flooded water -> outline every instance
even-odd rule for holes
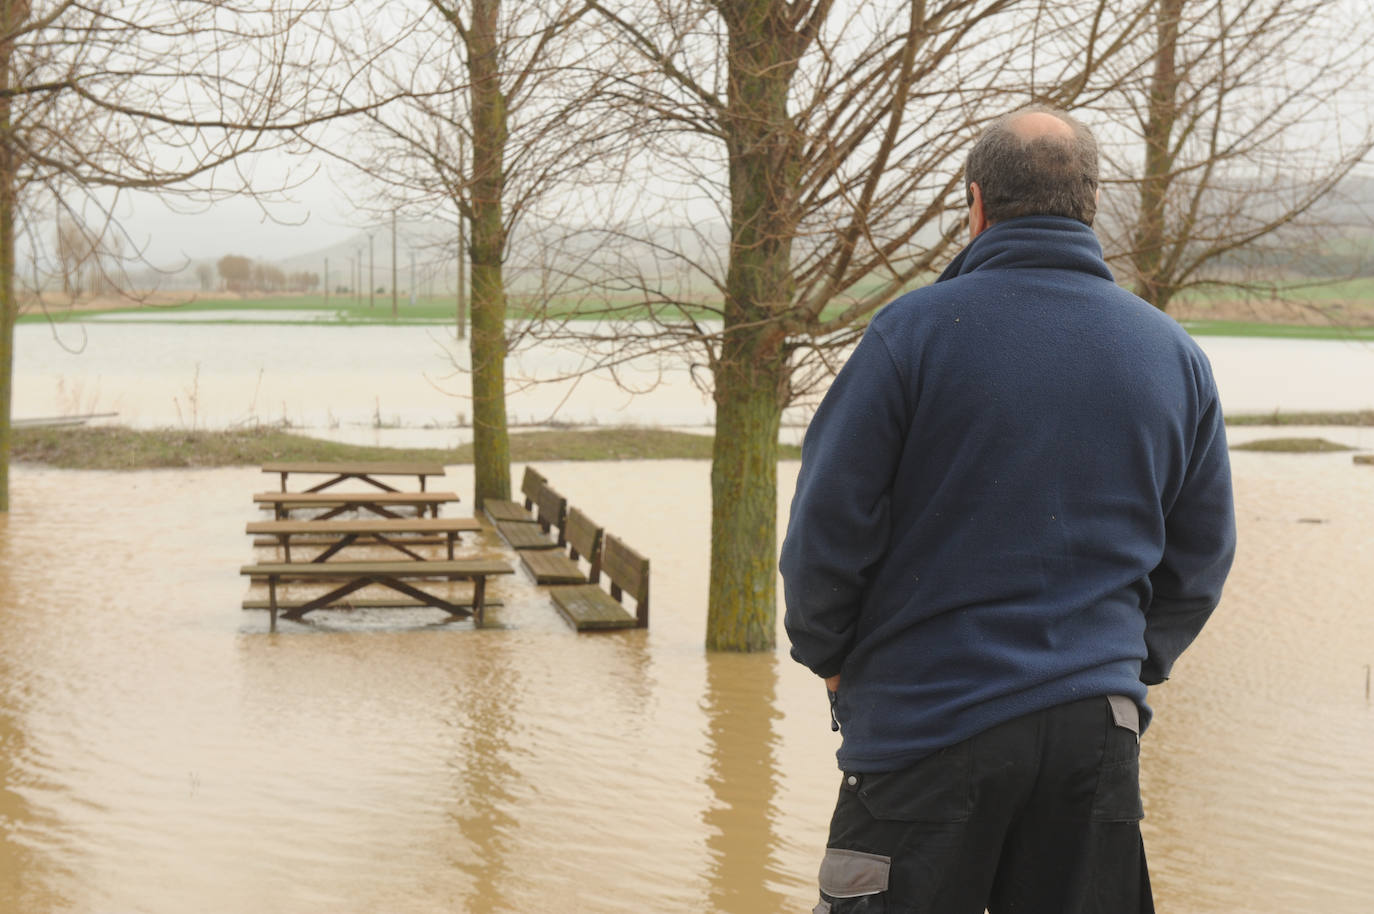
[[[146,427],[216,428],[257,423],[285,423],[321,436],[362,443],[450,446],[470,439],[466,342],[457,342],[446,326],[391,327],[196,325],[90,322],[84,325],[27,324],[17,327],[14,414],[17,418],[114,411],[122,424]],[[571,378],[585,367],[577,352],[537,346],[510,360],[508,410],[512,423],[636,424],[707,429],[714,418],[710,397],[694,386],[684,360],[643,361],[621,368],[620,380],[640,397],[602,376]],[[1374,408],[1374,342],[1201,338],[1213,362],[1225,408],[1233,413]],[[809,411],[803,405],[789,412],[784,438],[798,441]]]
[[[651,630],[577,636],[524,579],[497,582],[491,628],[481,630],[420,613],[325,616],[268,633],[266,614],[238,608],[247,588],[237,571],[254,553],[242,528],[267,477],[253,469],[112,474],[16,468],[13,512],[0,519],[0,913],[144,912],[736,912],[746,914],[809,910],[837,777],[821,684],[779,651],[769,656],[707,656],[704,649],[710,467],[698,461],[542,464],[563,493],[654,561]],[[1353,466],[1348,456],[1235,455],[1241,550],[1222,608],[1167,684],[1151,691],[1158,715],[1144,743],[1146,833],[1160,910],[1182,914],[1366,914],[1374,889],[1374,710],[1366,691],[1367,664],[1374,663],[1374,467]],[[470,471],[453,467],[447,486],[470,492]],[[797,464],[781,470],[784,511]]]

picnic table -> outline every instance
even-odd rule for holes
[[[419,601],[423,605],[436,607],[456,616],[473,616],[479,628],[484,622],[486,577],[494,575],[513,574],[513,568],[505,562],[488,559],[461,559],[436,561],[305,563],[265,563],[242,566],[240,573],[254,579],[266,579],[269,590],[269,608],[273,630],[280,610],[283,617],[295,620],[314,610],[322,608],[361,588],[374,584],[383,586]],[[277,587],[282,580],[332,583],[338,585],[327,593],[306,600],[290,601],[278,600]],[[472,581],[473,597],[470,605],[455,603],[418,582],[431,581]]]
[[[474,518],[403,518],[311,520],[301,521],[282,520],[251,522],[247,524],[247,534],[274,537],[282,548],[285,562],[291,562],[291,543],[293,538],[307,537],[323,543],[327,548],[310,561],[316,564],[327,561],[341,550],[361,541],[365,545],[374,543],[387,546],[415,560],[425,561],[427,557],[409,548],[417,542],[397,539],[398,535],[410,534],[442,536],[447,546],[447,559],[453,560],[455,543],[461,533],[479,531],[481,523]]]
[[[273,508],[277,520],[286,520],[291,510],[306,508],[321,508],[325,511],[314,520],[326,520],[351,510],[366,511],[388,518],[404,517],[395,509],[405,507],[415,507],[417,516],[429,510],[436,519],[441,504],[459,502],[459,496],[453,492],[399,492],[389,491],[371,492],[266,492],[253,494],[253,503]]]
[[[279,473],[281,481],[281,491],[286,493],[288,478],[291,474],[312,475],[324,475],[330,478],[303,491],[308,492],[320,492],[348,479],[356,479],[369,484],[383,491],[398,491],[395,487],[378,479],[379,476],[417,476],[420,491],[425,491],[427,477],[443,477],[446,471],[441,464],[425,462],[270,462],[263,465],[262,471],[268,473]]]

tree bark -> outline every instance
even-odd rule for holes
[[[9,471],[12,443],[11,439],[14,349],[14,331],[18,308],[15,290],[15,231],[17,200],[15,151],[11,139],[11,102],[7,92],[11,87],[12,37],[27,17],[29,9],[28,0],[0,0],[0,512],[9,512]]]
[[[1167,209],[1175,164],[1174,133],[1179,114],[1177,104],[1180,79],[1177,69],[1177,53],[1181,19],[1185,0],[1157,0],[1154,65],[1149,88],[1147,121],[1144,132],[1145,162],[1140,188],[1140,215],[1132,255],[1137,278],[1136,294],[1165,311],[1176,289],[1163,279],[1167,273],[1162,268],[1166,254],[1167,238]]]
[[[471,82],[473,149],[471,192],[471,245],[469,250],[471,285],[471,334],[469,344],[471,360],[473,408],[475,505],[479,510],[486,500],[510,498],[510,452],[505,398],[506,310],[503,265],[506,236],[503,209],[505,147],[507,139],[507,111],[501,85],[498,27],[501,0],[473,0],[472,26],[466,31],[467,61]]]
[[[776,642],[777,508],[777,444],[788,373],[786,351],[770,320],[790,309],[796,288],[790,261],[796,231],[801,159],[797,135],[787,111],[787,97],[803,44],[793,29],[787,4],[774,0],[741,0],[720,5],[729,36],[728,61],[729,95],[725,120],[731,202],[731,248],[727,271],[723,342],[713,371],[716,425],[712,472],[712,541],[706,646],[711,650],[772,651]]]

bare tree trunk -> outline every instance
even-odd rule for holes
[[[14,331],[18,308],[15,292],[15,228],[17,215],[16,166],[14,150],[9,140],[11,128],[11,101],[8,93],[11,87],[12,37],[29,13],[28,0],[0,0],[0,513],[9,511],[9,473],[11,441],[14,346]]]
[[[731,240],[721,353],[714,370],[716,429],[712,474],[713,522],[707,633],[708,650],[770,651],[776,643],[777,444],[788,367],[782,340],[770,320],[790,308],[795,290],[791,261],[792,241],[796,232],[800,157],[796,134],[787,111],[787,98],[800,50],[785,4],[772,0],[737,0],[720,7],[729,32],[727,142],[731,206]]]
[[[1185,0],[1158,0],[1156,10],[1155,39],[1156,43],[1148,100],[1148,116],[1144,131],[1145,161],[1140,188],[1140,212],[1132,257],[1138,279],[1136,294],[1165,311],[1174,291],[1172,285],[1162,281],[1165,274],[1161,267],[1166,252],[1167,234],[1167,207],[1174,174],[1174,129],[1178,117],[1177,98],[1180,82],[1176,61],[1181,17]]]
[[[486,499],[510,498],[510,453],[505,401],[506,307],[503,267],[506,233],[503,214],[504,154],[507,136],[507,114],[501,84],[497,26],[501,0],[474,0],[471,28],[466,32],[467,60],[471,82],[473,149],[471,196],[471,333],[470,342],[473,406],[475,508],[480,508]]]

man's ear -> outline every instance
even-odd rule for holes
[[[970,241],[982,233],[990,224],[986,217],[981,187],[975,182],[969,182],[969,193],[972,198],[969,208]]]

